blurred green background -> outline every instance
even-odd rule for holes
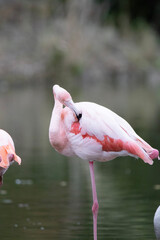
[[[148,1],[104,0],[84,0],[80,1],[76,0],[39,0],[35,1],[25,0],[21,1],[17,0],[0,0],[0,54],[1,58],[0,71],[0,79],[1,87],[5,87],[9,85],[42,84],[46,84],[56,82],[64,84],[70,88],[79,85],[85,86],[105,83],[108,85],[114,85],[118,87],[132,87],[141,84],[156,88],[160,83],[159,75],[160,63],[159,49],[160,13],[160,5],[159,1]]]
[[[48,131],[52,108],[54,103],[52,89],[53,84],[59,84],[70,92],[75,102],[82,101],[93,101],[112,109],[128,121],[142,138],[149,142],[154,147],[159,149],[160,129],[160,34],[160,1],[92,0],[38,0],[34,1],[26,0],[0,0],[0,118],[1,128],[10,133],[16,145],[17,154],[22,158],[22,165],[13,164],[4,176],[4,183],[0,191],[0,239],[5,240],[31,239],[36,240],[46,239],[63,240],[88,240],[92,239],[92,214],[91,210],[92,200],[88,163],[75,158],[68,158],[56,153],[49,143],[48,136]],[[140,240],[155,239],[153,227],[153,215],[160,202],[160,166],[157,160],[152,167],[140,161],[129,158],[120,158],[107,163],[95,163],[95,169],[98,196],[100,205],[98,223],[98,239]]]

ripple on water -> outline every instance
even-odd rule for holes
[[[4,199],[3,198],[2,203],[6,204],[10,204],[14,202],[10,199]]]
[[[27,203],[19,203],[18,206],[20,208],[24,208],[29,209],[29,204]]]
[[[160,184],[156,184],[153,186],[154,190],[160,190]]]
[[[7,191],[5,190],[0,190],[0,195],[6,195],[7,193]]]
[[[33,183],[34,182],[30,179],[16,179],[15,182],[15,184],[20,185],[32,185]]]

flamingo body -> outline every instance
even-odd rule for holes
[[[126,156],[128,155],[137,158],[141,158],[146,163],[152,165],[154,157],[159,159],[159,151],[153,148],[139,136],[135,132],[128,122],[109,109],[95,103],[85,102],[74,103],[69,93],[64,89],[55,84],[53,87],[53,91],[55,102],[51,118],[49,130],[49,139],[52,146],[60,153],[67,156],[77,156],[85,160],[89,161],[90,173],[91,177],[93,200],[92,213],[93,211],[93,228],[94,240],[97,240],[97,229],[98,203],[94,174],[93,161],[101,161],[103,162],[111,160],[119,156]],[[65,108],[62,108],[64,104]]]
[[[17,156],[15,152],[15,148],[14,143],[10,135],[5,131],[1,129],[0,130],[0,185],[2,185],[2,181],[3,175],[7,170],[11,164],[15,161],[19,163],[17,164],[21,164],[21,160],[20,157]]]
[[[54,134],[52,134],[52,125],[50,125],[50,135],[53,135],[50,138],[51,143],[56,150],[63,154],[67,156],[72,156],[76,155],[81,158],[85,160],[94,161],[92,160],[101,161],[108,161],[113,159],[119,156],[125,156],[129,155],[136,158],[140,157],[143,161],[152,165],[153,163],[153,158],[157,158],[159,154],[158,150],[152,148],[152,147],[136,134],[132,127],[122,118],[112,111],[104,107],[94,103],[86,102],[82,102],[78,103],[75,103],[75,105],[82,113],[82,117],[78,122],[72,110],[67,107],[61,109],[60,116],[61,133],[63,137],[63,141],[58,144],[54,142]],[[57,143],[59,136],[55,137]]]

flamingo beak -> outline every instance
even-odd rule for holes
[[[15,154],[14,156],[14,160],[20,165],[21,165],[21,158]]]
[[[75,104],[72,100],[67,100],[69,101],[64,101],[64,105],[71,109],[75,114],[78,120],[79,121],[82,116],[82,113],[78,110],[76,105]]]

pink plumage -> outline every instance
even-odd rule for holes
[[[14,143],[10,135],[5,131],[1,129],[0,130],[0,186],[2,185],[3,181],[3,175],[7,170],[11,164],[15,161],[19,163],[17,164],[21,164],[21,160],[20,157],[17,156],[15,152],[15,148]]]
[[[109,109],[95,103],[85,102],[74,103],[69,93],[64,89],[55,84],[53,87],[53,91],[55,102],[50,123],[49,132],[49,137],[51,145],[60,153],[67,156],[77,156],[85,160],[89,161],[93,195],[93,204],[92,211],[93,209],[94,232],[94,240],[97,240],[97,223],[98,203],[95,184],[93,166],[93,161],[101,161],[103,162],[108,161],[120,156],[126,156],[128,155],[137,158],[141,158],[146,163],[153,165],[153,158],[159,158],[159,151],[153,148],[141,138],[135,132],[128,122]],[[65,108],[62,108],[64,104]]]

